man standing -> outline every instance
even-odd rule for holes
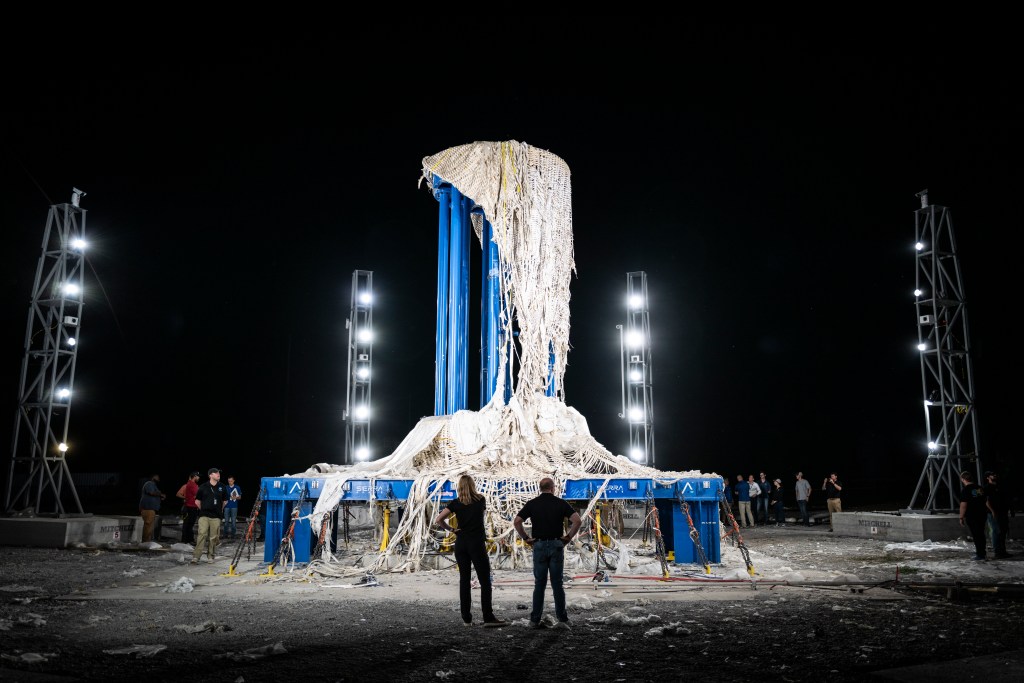
[[[199,471],[193,471],[189,476],[188,480],[178,491],[176,496],[183,499],[183,509],[181,543],[191,544],[195,543],[194,527],[196,523],[198,513],[198,509],[196,501],[196,496],[198,488]]]
[[[224,527],[225,537],[231,539],[235,538],[237,531],[237,522],[238,502],[242,496],[240,488],[235,483],[235,479],[232,475],[227,478],[226,497],[226,501],[224,509]]]
[[[1006,550],[1006,542],[1009,520],[1009,502],[1005,492],[1001,490],[997,480],[999,476],[994,471],[985,472],[986,484],[984,488],[991,512],[988,516],[989,527],[991,531],[993,548],[996,558],[1001,559],[1009,558],[1011,556]]]
[[[758,514],[755,516],[760,519],[762,524],[767,525],[769,517],[769,501],[773,488],[772,483],[768,481],[764,472],[760,472],[758,484],[760,493],[756,499]]]
[[[824,480],[822,488],[825,493],[829,515],[829,532],[834,532],[833,519],[834,513],[842,512],[840,496],[842,489],[836,473],[833,472]]]
[[[746,522],[749,518],[749,526],[754,526],[754,522],[751,510],[750,487],[744,479],[742,475],[737,475],[737,481],[734,488],[734,492],[738,505],[740,522],[740,526],[744,527],[748,526]]]
[[[527,502],[514,519],[514,526],[520,537],[533,548],[533,569],[535,581],[530,619],[530,627],[540,628],[547,579],[549,575],[555,604],[555,610],[558,621],[567,624],[569,620],[565,603],[565,594],[562,582],[564,559],[564,549],[581,526],[580,516],[566,501],[554,495],[554,480],[546,476],[539,483],[540,495]],[[527,535],[523,522],[532,519],[532,535]],[[563,533],[565,519],[570,519],[569,531]]]
[[[986,561],[986,549],[985,526],[987,515],[993,511],[982,487],[976,483],[974,473],[969,470],[964,470],[960,476],[963,487],[960,495],[959,516],[960,525],[968,528],[975,545],[976,553],[973,559],[977,561]]]
[[[159,479],[159,474],[154,474],[149,481],[144,484],[139,505],[140,512],[143,522],[142,542],[144,543],[153,541],[153,532],[156,515],[160,508],[161,501],[165,499],[165,495],[158,489]]]
[[[809,519],[809,500],[812,492],[812,488],[808,481],[803,478],[802,472],[798,472],[796,476],[795,493],[801,519],[804,526],[810,526]]]
[[[220,526],[225,502],[224,486],[220,484],[220,471],[216,467],[208,470],[209,481],[198,488],[195,500],[198,504],[199,524],[198,542],[196,542],[192,563],[197,564],[203,553],[206,547],[209,563],[216,560],[215,552],[219,539]]]

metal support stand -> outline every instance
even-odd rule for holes
[[[78,204],[85,193],[75,188],[71,203],[51,205],[46,225],[29,308],[20,381],[4,507],[6,514],[22,511],[26,513],[66,515],[70,506],[71,514],[84,513],[66,461],[71,403],[74,396],[74,380],[84,295],[84,236],[86,212]]]

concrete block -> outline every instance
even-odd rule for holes
[[[81,543],[87,545],[103,545],[114,542],[128,544],[141,542],[142,528],[142,519],[138,516],[87,516],[63,518],[0,518],[0,545],[13,546],[63,548]]]
[[[967,530],[960,525],[958,514],[928,514],[869,512],[844,512],[833,515],[833,524],[836,534],[841,535],[884,540],[895,542],[944,541],[966,538],[968,534]],[[1008,535],[1011,539],[1021,538],[1024,533],[1024,517],[1011,517]]]

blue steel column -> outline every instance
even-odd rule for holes
[[[435,400],[434,415],[442,415],[446,413],[448,341],[448,328],[447,324],[449,312],[448,303],[449,238],[451,205],[450,206],[451,187],[439,185],[439,180],[435,178],[435,197],[439,203],[439,232],[437,290],[436,342],[435,363]]]
[[[485,220],[483,234],[483,253],[482,314],[481,318],[482,328],[481,351],[481,408],[492,399],[497,383],[498,360],[501,349],[499,336],[502,305],[500,291],[500,261],[497,247],[493,242],[493,229],[489,221]]]
[[[446,415],[466,408],[467,371],[468,321],[468,208],[465,200],[457,188],[451,187],[450,213],[448,289],[448,349],[447,388]]]
[[[555,354],[553,346],[553,343],[549,342],[549,370],[547,386],[545,393],[546,396],[550,397],[554,397],[556,393],[555,380],[554,376],[555,368]]]

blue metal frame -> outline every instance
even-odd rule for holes
[[[641,501],[653,497],[659,510],[660,524],[667,550],[674,550],[676,564],[698,563],[697,554],[690,538],[688,525],[679,505],[680,498],[687,501],[694,524],[698,530],[706,556],[711,563],[720,563],[719,521],[718,502],[723,483],[720,478],[696,478],[665,482],[654,479],[623,479],[611,479],[602,495],[602,500],[626,500]],[[273,560],[291,518],[291,512],[306,487],[307,493],[300,517],[311,513],[326,481],[324,477],[263,477],[262,482],[266,520],[264,559],[268,563]],[[353,479],[345,483],[342,501],[406,501],[414,482],[410,479],[378,479],[373,481],[373,488],[369,479]],[[297,522],[292,536],[297,562],[308,563],[316,538],[307,518]],[[567,500],[588,501],[596,495],[604,480],[595,478],[570,480],[566,482],[563,498]],[[443,502],[455,499],[456,493],[450,481],[439,485],[435,482],[430,485],[429,492]]]
[[[446,398],[448,350],[447,341],[448,306],[448,256],[450,200],[451,189],[450,185],[441,185],[435,177],[434,194],[439,203],[439,226],[436,336],[435,369],[435,401],[434,412],[435,416],[445,414],[446,406]]]
[[[501,350],[501,322],[500,318],[503,308],[503,303],[501,298],[500,261],[497,246],[493,241],[493,227],[484,217],[483,223],[482,258],[482,270],[481,331],[481,383],[480,404],[481,408],[488,404],[492,398],[497,386],[498,361]]]

